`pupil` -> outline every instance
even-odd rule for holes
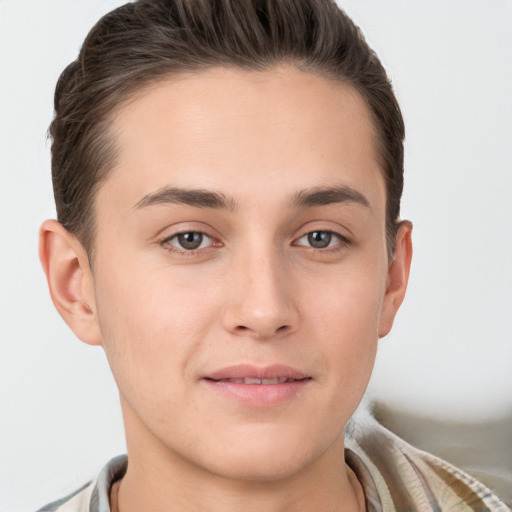
[[[201,244],[204,236],[200,233],[194,232],[189,232],[187,233],[183,233],[178,235],[178,240],[181,246],[186,249],[193,250],[198,248]]]
[[[316,231],[308,234],[308,241],[312,247],[317,248],[323,248],[328,247],[330,243],[332,238],[332,234],[328,232],[322,231]]]

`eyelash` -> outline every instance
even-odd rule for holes
[[[318,248],[310,246],[305,246],[317,251],[328,252],[339,250],[346,246],[350,245],[351,241],[346,237],[336,232],[329,230],[319,230],[321,229],[307,232],[298,239],[297,238],[297,242],[303,239],[307,239],[314,234],[318,234],[320,233],[329,236],[329,241],[327,247]],[[331,241],[333,241],[333,239],[338,241],[335,245],[331,245]],[[298,244],[300,246],[304,245]]]
[[[170,252],[174,253],[180,256],[193,256],[216,245],[218,246],[223,245],[219,242],[214,240],[212,237],[205,233],[200,231],[194,231],[190,230],[176,233],[169,237],[167,237],[159,242],[162,247],[166,250]],[[210,240],[210,244],[206,247],[199,247],[196,249],[190,249],[180,248],[172,244],[172,240],[177,239],[182,235],[190,235],[188,234],[201,235],[203,238],[200,245],[202,245],[205,237]]]
[[[223,245],[205,233],[200,231],[185,231],[183,232],[176,233],[159,241],[159,244],[166,250],[181,256],[192,256],[216,246],[219,247]],[[302,247],[306,247],[314,251],[329,252],[333,252],[339,250],[351,244],[351,241],[346,237],[336,232],[329,230],[314,230],[306,233],[297,239],[293,245]],[[172,244],[172,240],[177,239],[182,235],[190,235],[188,234],[201,235],[203,238],[200,245],[202,245],[205,237],[211,241],[209,245],[205,247],[199,247],[196,249],[181,249]],[[329,236],[338,241],[335,245],[330,245],[331,239],[326,247],[318,248],[301,244],[297,244],[298,241],[309,237],[315,233],[320,233],[329,235]]]

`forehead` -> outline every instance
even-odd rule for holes
[[[383,182],[376,153],[375,134],[368,108],[359,93],[352,86],[291,67],[283,67],[264,71],[247,71],[217,68],[198,73],[178,75],[144,89],[116,112],[112,127],[119,151],[116,165],[102,190],[111,197],[112,187],[133,205],[145,195],[164,186],[215,188],[246,202],[259,196],[269,201],[281,192],[290,195],[300,189],[318,186],[345,185],[356,188],[366,195],[381,195],[376,201],[383,199]]]

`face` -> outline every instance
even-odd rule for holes
[[[260,72],[214,69],[197,75],[176,77],[147,89],[116,112],[113,128],[119,148],[118,163],[97,194],[92,309],[101,332],[101,340],[120,390],[129,451],[143,453],[165,453],[166,459],[179,460],[218,475],[241,478],[270,479],[289,475],[343,450],[343,429],[362,397],[371,373],[379,335],[385,334],[394,312],[387,299],[390,275],[385,236],[385,187],[375,150],[374,131],[365,102],[351,87],[288,67]]]

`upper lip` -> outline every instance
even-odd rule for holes
[[[204,378],[214,380],[239,379],[249,378],[262,379],[270,379],[283,378],[297,380],[299,380],[311,377],[310,376],[292,367],[281,364],[275,364],[263,367],[260,367],[248,364],[243,364],[226,367],[205,375]]]

